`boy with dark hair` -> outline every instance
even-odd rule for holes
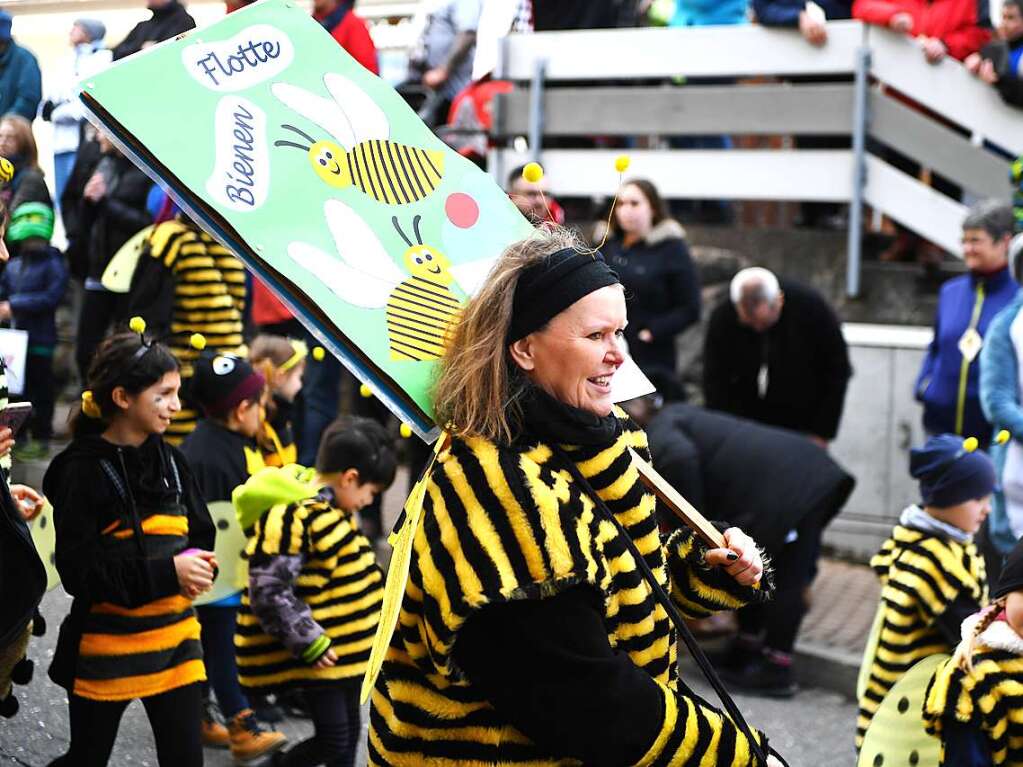
[[[274,764],[290,767],[312,764],[353,766],[360,729],[358,696],[380,614],[384,581],[369,540],[360,531],[354,515],[393,482],[397,463],[392,441],[381,424],[366,418],[343,417],[328,427],[321,440],[314,471],[295,466],[264,469],[235,492],[233,500],[242,528],[253,530],[245,552],[249,560],[249,589],[242,599],[235,640],[241,684],[253,694],[296,689],[303,691],[315,729],[315,736],[276,756]]]
[[[28,331],[28,346],[22,392],[25,398],[32,398],[33,412],[29,426],[31,440],[15,449],[15,456],[23,461],[46,457],[52,432],[55,391],[52,365],[57,338],[55,317],[57,308],[66,293],[68,282],[68,272],[62,254],[49,244],[54,230],[54,213],[51,207],[42,203],[24,203],[13,211],[7,234],[14,256],[0,275],[0,320],[11,320],[11,327]]]

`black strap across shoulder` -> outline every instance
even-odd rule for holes
[[[727,715],[747,738],[758,765],[766,767],[767,758],[752,730],[726,689],[707,657],[696,641],[678,610],[656,578],[626,529],[596,492],[571,459],[559,446],[553,444],[553,450],[575,481],[591,499],[602,515],[615,525],[626,546],[651,589],[654,596],[668,615],[693,658],[716,693]],[[705,706],[711,706],[679,678],[678,683],[685,693]],[[787,766],[787,764],[772,748],[770,752]]]

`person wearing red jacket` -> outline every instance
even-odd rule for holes
[[[941,60],[947,55],[961,61],[971,54],[980,50],[990,39],[992,33],[980,25],[987,13],[982,12],[979,0],[855,0],[852,9],[853,17],[869,23],[885,26],[895,31],[914,36],[920,43],[927,61],[933,64]]]
[[[379,73],[376,48],[370,35],[366,21],[353,12],[353,0],[313,0],[313,16],[335,39],[350,55],[371,72],[375,74]]]

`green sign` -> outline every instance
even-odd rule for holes
[[[447,328],[505,246],[530,234],[532,228],[491,178],[439,141],[392,88],[353,60],[307,12],[287,0],[265,0],[215,23],[134,55],[82,83],[82,100],[94,119],[130,157],[168,188],[185,210],[241,257],[342,361],[403,419],[425,437],[434,429],[429,393],[437,361],[444,353]]]

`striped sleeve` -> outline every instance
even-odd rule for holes
[[[671,575],[671,595],[674,602],[687,618],[702,618],[721,610],[732,610],[752,604],[759,604],[769,600],[773,592],[770,569],[766,553],[760,552],[765,564],[764,575],[760,583],[753,587],[739,585],[735,579],[721,568],[707,566],[704,561],[705,547],[689,529],[680,529],[671,534],[665,546],[669,570]]]
[[[255,545],[252,550],[254,559],[258,559],[260,555],[269,557],[280,556],[301,557],[309,552],[309,536],[305,525],[310,507],[300,504],[280,504],[267,511],[257,524]]]
[[[713,764],[722,767],[751,767],[757,763],[749,741],[738,729],[736,725],[719,711],[662,685],[664,700],[664,714],[659,732],[652,746],[640,761],[636,763],[636,767],[681,767],[696,764],[705,764],[708,756],[713,755]],[[762,732],[752,730],[765,754],[768,748],[767,737]]]

